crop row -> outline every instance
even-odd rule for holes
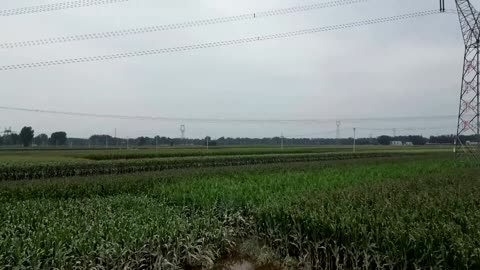
[[[38,164],[32,163],[28,163],[22,164],[18,163],[4,164],[0,165],[0,181],[13,180],[39,179],[57,177],[87,176],[109,174],[122,174],[138,172],[159,171],[173,169],[211,167],[230,166],[295,162],[302,162],[355,159],[368,158],[384,158],[398,156],[412,155],[414,154],[376,153],[359,153],[355,154],[351,153],[338,153],[334,154],[300,154],[278,155],[235,156],[178,158],[166,159],[126,160],[87,162],[69,161],[45,163]]]
[[[287,154],[325,153],[339,152],[346,151],[350,151],[350,149],[322,148],[297,148],[285,149],[283,150],[279,148],[271,149],[273,148],[240,148],[238,149],[219,149],[208,151],[204,149],[188,149],[190,150],[180,149],[177,151],[163,151],[159,152],[143,151],[130,151],[108,152],[92,153],[78,156],[78,157],[90,160],[100,161],[105,160],[116,160],[143,159],[164,158],[187,157],[212,156],[236,156],[240,155],[244,156],[249,155]]]
[[[0,269],[219,269],[213,265],[232,254],[239,258],[250,257],[261,266],[273,262],[285,269],[363,269],[480,269],[480,226],[478,166],[460,166],[448,158],[415,157],[384,160],[367,160],[347,162],[334,162],[335,166],[317,166],[317,162],[252,167],[208,170],[201,174],[172,171],[170,181],[162,181],[162,174],[156,173],[90,177],[89,181],[80,178],[0,183]],[[348,169],[336,164],[348,163]]]

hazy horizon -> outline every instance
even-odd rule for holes
[[[0,72],[2,106],[102,114],[137,115],[180,118],[271,119],[332,119],[329,123],[316,124],[240,123],[187,123],[186,137],[266,137],[310,134],[335,136],[336,125],[333,119],[452,115],[458,114],[458,100],[464,49],[457,16],[453,14],[437,14],[413,19],[282,39],[225,47],[108,61]],[[419,11],[438,9],[438,1],[420,1],[370,0],[365,3],[248,21],[115,38],[0,51],[2,65],[179,46],[277,33],[352,22]],[[13,25],[1,29],[0,43],[157,25],[235,15],[328,1],[310,1],[276,0],[260,1],[208,0],[165,2],[149,0],[132,0],[127,2],[84,8],[0,18],[4,25]],[[181,122],[120,120],[78,117],[0,110],[0,128],[10,127],[17,132],[23,126],[32,126],[38,134],[64,130],[72,137],[86,137],[93,134],[113,134],[116,127],[118,137],[160,136],[179,137]],[[439,120],[390,121],[342,123],[342,137],[352,137],[354,127],[360,128],[358,137],[376,136],[391,132],[382,130],[398,128],[397,134],[439,135],[455,133],[456,118]],[[6,2],[2,9],[33,5],[30,0],[15,0]],[[55,1],[35,1],[36,5]],[[455,8],[449,1],[447,8]]]

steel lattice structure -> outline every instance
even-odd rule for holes
[[[478,159],[480,151],[480,118],[479,114],[480,110],[480,78],[479,74],[480,58],[480,37],[479,14],[475,9],[469,0],[456,0],[456,4],[465,46],[464,62],[462,78],[462,84],[460,94],[460,101],[457,130],[457,135],[455,141],[455,150],[457,157],[466,153],[472,154],[474,158]],[[444,8],[443,0],[441,0],[441,9]],[[471,146],[477,143],[477,146]]]

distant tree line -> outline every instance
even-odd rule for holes
[[[143,147],[159,145],[160,146],[178,146],[185,145],[202,146],[206,145],[207,141],[210,146],[222,146],[275,145],[280,145],[282,141],[281,137],[250,138],[244,137],[230,138],[232,137],[222,137],[215,139],[208,137],[201,139],[187,139],[163,137],[159,136],[153,137],[141,137],[129,139],[115,138],[109,135],[94,135],[87,139],[75,139],[73,145],[108,146],[133,146]],[[414,145],[439,144],[453,144],[454,140],[454,135],[450,135],[432,136],[428,138],[419,135],[397,136],[395,137],[383,135],[376,138],[356,138],[356,145],[390,145],[392,141],[399,141],[403,143],[411,142]],[[284,145],[308,145],[312,146],[329,145],[353,145],[354,138],[344,138],[340,139],[330,138],[283,138]],[[476,141],[475,136],[461,136],[462,141]]]
[[[222,137],[215,139],[208,137],[201,139],[191,139],[171,138],[163,136],[130,138],[132,139],[116,138],[109,135],[92,135],[89,139],[81,138],[68,138],[66,132],[62,131],[54,132],[49,136],[43,133],[36,136],[32,127],[23,127],[19,134],[13,133],[4,133],[0,138],[0,145],[9,146],[14,146],[23,145],[24,147],[37,146],[35,147],[50,146],[103,147],[138,147],[165,146],[180,146],[184,145],[199,146],[204,146],[208,143],[209,146],[275,145],[280,145],[282,141],[282,137],[248,138],[244,137],[240,138]],[[449,135],[431,136],[429,139],[419,135],[399,136],[394,137],[383,135],[376,138],[360,138],[356,139],[356,145],[390,145],[393,141],[408,142],[414,145],[437,144],[453,144],[454,140],[454,135]],[[326,138],[283,138],[284,145],[308,145],[312,146],[329,145],[353,145],[353,138],[344,138],[340,139]],[[476,141],[475,135],[470,136],[462,136],[461,141]]]
[[[398,141],[404,143],[410,142],[414,145],[424,145],[429,142],[429,139],[425,138],[422,136],[413,135],[407,136],[400,136],[392,137],[384,135],[383,136],[379,136],[377,139],[377,143],[381,145],[390,145],[392,141]]]
[[[36,136],[34,136],[35,132],[32,127],[23,127],[19,134],[8,132],[3,133],[3,136],[0,136],[0,145],[10,146],[23,145],[24,147],[39,146],[62,146],[67,145],[67,133],[62,131],[51,133],[50,137],[46,134],[43,133]]]

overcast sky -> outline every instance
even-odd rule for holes
[[[6,106],[90,113],[195,118],[258,119],[332,119],[324,124],[289,124],[187,123],[187,137],[249,136],[253,137],[276,136],[283,132],[287,136],[334,137],[336,128],[334,119],[351,118],[457,115],[463,54],[463,46],[457,15],[441,14],[409,20],[248,44],[110,61],[0,72],[0,106]],[[108,39],[0,51],[1,65],[161,48],[248,37],[339,24],[438,8],[438,0],[371,0],[365,3],[248,21]],[[27,15],[0,18],[0,43],[174,23],[242,14],[321,2],[326,0],[179,0],[173,1],[132,0],[122,3]],[[119,137],[147,135],[179,136],[180,122],[162,122],[84,118],[0,110],[0,128],[11,126],[16,131],[26,124],[34,127],[36,134],[64,130],[71,136],[85,137],[91,134],[113,134],[116,127]],[[358,136],[378,135],[393,132],[368,130],[372,128],[428,128],[402,132],[429,135],[455,131],[456,120],[452,118],[440,121],[346,122],[342,124],[342,137],[352,136],[352,127],[364,128]],[[3,0],[0,9],[4,9],[60,2],[51,0]],[[453,1],[447,1],[447,8],[454,8]]]

